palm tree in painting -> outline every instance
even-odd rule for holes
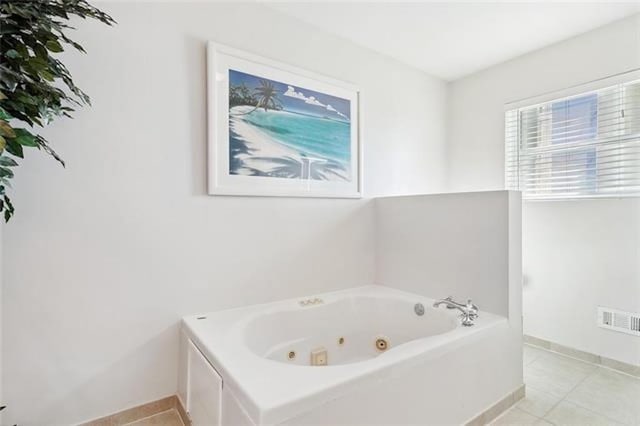
[[[257,108],[263,107],[266,112],[269,109],[277,109],[281,108],[281,104],[277,98],[277,93],[275,87],[271,81],[260,80],[260,87],[254,89],[255,94],[258,98]]]
[[[253,112],[262,107],[266,112],[270,109],[277,110],[281,109],[282,105],[277,97],[277,92],[275,87],[271,81],[261,79],[259,83],[261,85],[254,89],[253,97],[257,100],[253,109],[247,112],[236,114],[233,115],[245,115]]]
[[[240,85],[230,85],[229,90],[229,107],[231,108],[235,106],[246,105],[255,105],[257,101],[256,97],[252,94],[250,89],[246,86],[245,82]]]

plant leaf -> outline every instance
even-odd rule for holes
[[[5,108],[0,107],[0,120],[8,120],[12,118],[14,118],[3,109]]]
[[[0,167],[0,178],[8,177],[9,178],[13,178],[14,175],[12,170],[8,169],[9,168]]]
[[[8,222],[12,216],[15,211],[15,209],[8,196],[4,195],[3,198],[3,203],[2,208],[4,211],[5,222]]]
[[[0,120],[0,135],[3,136],[10,138],[15,138],[16,134],[14,130],[9,124],[9,123],[3,120]]]
[[[38,72],[38,76],[39,75],[43,78],[48,81],[54,81],[54,76],[50,73],[48,71],[42,70]]]
[[[13,167],[18,166],[18,163],[16,161],[11,158],[6,156],[2,156],[1,158],[0,156],[0,166],[9,167]]]
[[[46,48],[43,45],[39,44],[34,47],[34,51],[39,58],[45,59],[48,57],[48,53]]]
[[[8,58],[14,59],[20,57],[20,54],[14,49],[10,49],[6,51],[5,56]]]
[[[24,155],[22,146],[18,143],[11,139],[10,139],[6,141],[6,151],[15,156],[20,158],[24,158]]]
[[[15,141],[23,146],[35,147],[39,146],[36,139],[36,136],[32,135],[31,133],[24,129],[15,129],[15,135],[16,133]]]
[[[38,135],[37,140],[40,149],[41,148],[42,149],[57,160],[63,167],[66,167],[64,160],[50,147],[47,141],[43,137]]]
[[[46,42],[46,46],[48,50],[56,53],[61,52],[64,50],[63,48],[58,41],[54,40],[50,40]]]

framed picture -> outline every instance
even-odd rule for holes
[[[208,130],[209,134],[208,171],[209,193],[215,195],[243,195],[360,198],[361,194],[361,151],[358,120],[358,90],[351,85],[229,47],[210,42],[208,48]]]

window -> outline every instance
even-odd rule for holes
[[[569,97],[507,111],[505,117],[506,159],[506,189],[520,189],[525,199],[554,199],[640,196],[640,80]]]

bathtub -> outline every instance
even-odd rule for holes
[[[521,384],[517,371],[517,352],[509,342],[513,334],[507,318],[480,310],[474,326],[462,327],[456,309],[434,308],[432,299],[381,286],[366,286],[347,290],[187,317],[183,318],[179,396],[195,418],[194,424],[251,425],[292,424],[458,424],[466,422]],[[206,363],[209,373],[192,373],[199,359]],[[422,316],[416,313],[417,303],[424,307]],[[206,393],[200,391],[215,382]]]

